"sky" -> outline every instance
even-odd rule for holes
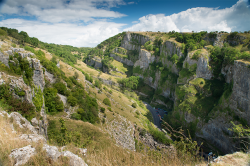
[[[30,37],[35,37],[44,42],[57,44],[70,45],[78,47],[94,47],[106,39],[124,31],[155,31],[168,32],[173,30],[178,32],[221,31],[242,31],[242,32],[250,30],[250,0],[0,0],[0,27],[14,28],[28,33]]]

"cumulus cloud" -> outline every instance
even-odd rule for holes
[[[117,6],[126,4],[121,0],[78,0],[68,1],[56,0],[50,1],[52,0],[41,0],[37,1],[33,0],[9,0],[2,6],[1,14],[14,14],[30,16],[34,16],[40,20],[44,22],[53,22],[51,23],[60,22],[66,22],[85,21],[85,22],[93,20],[97,17],[102,18],[117,18],[125,16],[124,14],[110,10],[110,8]]]
[[[172,30],[184,32],[197,31],[205,30],[206,31],[242,31],[249,30],[250,24],[250,8],[247,4],[245,0],[239,0],[236,4],[229,8],[222,9],[212,8],[208,8],[202,7],[192,8],[182,12],[168,16],[161,14],[153,15],[149,15],[139,18],[139,23],[136,24],[130,27],[125,29],[125,31],[163,31],[167,32]]]
[[[7,19],[9,20],[4,20],[0,22],[0,27],[5,26],[18,29],[19,31],[23,31],[28,32],[29,36],[36,37],[43,42],[61,44],[66,45],[70,45],[78,47],[93,47],[95,46],[104,40],[121,32],[121,28],[125,24],[119,24],[111,22],[101,21],[96,21],[89,24],[85,26],[69,23],[58,23],[52,24],[48,23],[44,23],[37,21],[30,21],[22,19]]]

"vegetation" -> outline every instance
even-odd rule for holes
[[[22,58],[18,53],[15,53],[14,56],[10,56],[9,58],[9,62],[10,70],[19,75],[22,75],[23,73],[23,77],[24,81],[27,85],[31,85],[33,73],[33,68],[30,68],[30,66],[28,60],[26,58]]]
[[[8,35],[17,39],[17,43],[20,44],[25,45],[25,43],[28,43],[34,46],[35,47],[40,47],[41,49],[45,49],[49,52],[61,58],[66,62],[72,65],[76,63],[77,59],[81,59],[82,54],[88,53],[87,52],[91,49],[86,47],[79,48],[67,45],[64,45],[50,44],[39,41],[37,38],[33,37],[29,37],[29,35],[25,32],[24,31],[18,32],[18,30],[4,27],[0,27],[3,34],[5,34],[7,33]],[[74,54],[73,52],[78,52],[78,54]]]
[[[45,105],[47,110],[47,113],[50,114],[54,114],[58,112],[62,112],[64,110],[64,106],[62,101],[61,101],[59,96],[57,96],[57,89],[50,87],[46,87],[44,90]]]
[[[40,112],[43,105],[43,94],[40,88],[41,87],[37,88],[35,87],[34,89],[35,95],[32,100],[35,106],[37,111]]]
[[[107,98],[106,97],[103,101],[104,104],[108,106],[111,106],[111,103],[109,99]]]
[[[21,99],[19,99],[15,98],[12,94],[10,86],[7,84],[2,84],[4,85],[0,85],[0,101],[8,106],[6,106],[9,112],[18,112],[24,116],[27,120],[31,121],[31,119],[35,117],[36,113],[35,108],[33,105],[24,100],[23,102]]]

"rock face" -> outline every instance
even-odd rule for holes
[[[44,76],[41,64],[40,65],[40,60],[39,60],[32,58],[31,61],[32,61],[32,65],[34,69],[33,81],[34,83],[37,87],[38,88],[40,87],[42,91],[43,91],[45,84]]]
[[[53,160],[55,162],[57,161],[58,157],[63,156],[68,157],[70,160],[70,166],[87,166],[87,165],[84,161],[83,159],[69,151],[67,151],[59,152],[58,148],[54,146],[50,146],[46,144],[44,144],[43,149],[44,150],[46,151],[47,156]]]
[[[116,60],[120,62],[129,66],[134,66],[134,63],[130,60],[126,58],[123,58],[114,54],[110,54],[110,56],[114,58]]]
[[[140,66],[141,69],[145,69],[149,67],[149,64],[153,62],[155,60],[155,56],[154,55],[150,55],[152,54],[146,50],[141,49],[139,52],[139,60],[136,61],[134,65],[134,67],[139,66]]]
[[[144,36],[128,32],[127,32],[123,39],[121,43],[121,47],[122,47],[128,50],[137,50],[139,51],[141,47],[141,45],[143,45],[148,41],[150,41],[150,38],[148,36]]]
[[[237,150],[235,147],[237,147],[237,146],[230,137],[233,137],[233,133],[227,129],[232,127],[232,126],[228,121],[226,118],[226,115],[222,115],[212,120],[211,120],[201,128],[200,132],[196,132],[196,136],[204,139],[211,144],[225,153],[231,153]],[[197,125],[201,125],[201,123]]]
[[[236,60],[235,62],[234,60],[233,75],[233,87],[232,94],[230,100],[230,107],[231,109],[236,111],[237,114],[245,119],[247,119],[248,125],[250,125],[250,120],[249,122],[250,116],[250,72],[249,63],[244,62],[240,60]]]
[[[34,155],[35,155],[35,148],[34,148],[30,145],[24,147],[23,148],[17,149],[12,150],[11,155],[10,153],[9,157],[14,158],[15,164],[15,166],[20,166],[28,162],[29,159]]]
[[[35,54],[26,51],[22,48],[15,48],[11,47],[11,50],[8,51],[8,55],[3,55],[5,54],[0,53],[0,61],[1,61],[8,67],[9,67],[8,63],[9,63],[9,56],[12,52],[17,53],[23,58],[27,58],[30,68],[34,68],[34,73],[32,78],[34,84],[36,88],[40,88],[42,93],[45,85],[44,75],[42,67],[40,63],[40,61],[35,58],[29,58]],[[9,80],[9,83],[13,96],[22,100],[25,100],[31,104],[34,105],[32,100],[35,95],[34,91],[34,87],[29,87],[31,86],[26,85],[22,77],[16,77],[8,75],[3,72],[0,76],[5,78],[5,80]],[[47,135],[47,120],[45,110],[45,106],[44,102],[40,113],[41,117],[42,115],[43,120],[39,120],[39,124],[37,126],[38,132],[41,134]],[[20,96],[18,96],[15,92],[17,88],[20,91],[24,91],[25,93],[24,97]],[[1,80],[0,83],[5,83],[6,81]],[[10,61],[11,62],[15,65],[15,62]]]
[[[87,61],[86,60],[87,65],[92,66],[97,69],[103,68],[102,67],[102,63],[100,58],[99,57],[96,57],[92,58]]]
[[[234,65],[225,65],[227,66],[223,66],[221,70],[221,73],[224,75],[225,79],[226,82],[229,83],[232,81],[233,77],[233,73],[234,67],[233,69]]]
[[[127,121],[126,118],[124,118],[119,115],[119,118],[116,119],[110,122],[110,125],[108,125],[108,130],[110,134],[110,135],[114,137],[116,141],[116,144],[123,147],[124,148],[135,151],[134,131],[134,126],[130,123],[132,122]]]
[[[0,61],[8,67],[9,67],[9,63],[8,65],[9,59],[9,55],[6,55],[0,52]]]
[[[197,78],[211,79],[213,75],[212,76],[212,71],[210,66],[209,65],[209,60],[210,58],[208,56],[208,52],[204,54],[202,54],[202,55],[199,59],[197,64],[197,68],[196,73]]]

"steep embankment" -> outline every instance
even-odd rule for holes
[[[182,126],[186,131],[188,129],[192,137],[200,142],[205,142],[204,147],[205,152],[213,150],[222,153],[229,153],[235,151],[239,144],[231,139],[234,133],[227,129],[232,128],[231,120],[237,124],[250,125],[249,116],[250,112],[249,107],[250,100],[249,91],[249,52],[250,45],[249,40],[250,36],[247,32],[239,34],[235,33],[228,34],[224,33],[208,33],[204,32],[189,34],[181,34],[173,32],[169,33],[139,32],[128,32],[120,34],[113,38],[112,42],[108,45],[103,42],[94,50],[103,49],[100,52],[96,51],[91,51],[89,57],[98,57],[101,62],[106,65],[104,70],[110,73],[117,68],[106,64],[113,61],[118,61],[124,64],[124,67],[133,66],[133,75],[138,76],[143,79],[144,84],[139,86],[136,90],[142,99],[147,101],[154,106],[161,107],[168,111],[168,115],[164,119],[175,128]]]

